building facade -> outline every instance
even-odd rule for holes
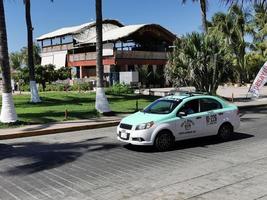
[[[125,26],[115,20],[110,20],[108,19],[103,21],[103,60],[105,80],[111,84],[116,82],[120,82],[120,72],[135,72],[145,68],[152,69],[154,72],[158,70],[162,72],[167,60],[167,55],[176,37],[174,34],[161,26],[156,24],[147,24],[129,25]],[[40,36],[37,40],[42,48],[41,58],[42,58],[41,65],[54,64],[57,68],[62,67],[70,67],[72,70],[72,76],[76,78],[88,78],[94,80],[96,75],[96,38],[95,21],[77,26],[62,28],[52,32]]]

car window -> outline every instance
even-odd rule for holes
[[[147,113],[162,114],[168,114],[172,112],[177,106],[182,101],[169,100],[165,100],[161,99],[154,102],[144,109],[143,112]]]
[[[195,99],[197,100],[192,100],[187,102],[180,108],[178,112],[184,112],[188,115],[198,113],[199,111],[199,100]]]
[[[201,112],[209,111],[214,110],[221,109],[222,107],[221,103],[214,99],[206,98],[202,99],[200,101],[200,108]]]

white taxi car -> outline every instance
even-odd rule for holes
[[[145,109],[122,119],[117,128],[117,136],[118,140],[135,145],[154,145],[158,150],[163,151],[167,150],[172,147],[175,141],[213,135],[218,135],[221,139],[226,140],[230,137],[234,130],[238,128],[240,124],[239,110],[238,110],[237,106],[230,104],[219,97],[207,95],[190,93],[179,95],[174,95],[161,98],[148,105]]]

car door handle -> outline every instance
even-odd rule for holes
[[[198,116],[200,117],[196,117],[196,119],[201,119],[203,117]]]
[[[223,115],[223,113],[218,113],[219,115]]]

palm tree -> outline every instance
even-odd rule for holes
[[[199,1],[200,3],[201,12],[202,18],[202,26],[205,33],[207,32],[207,26],[208,28],[207,21],[207,7],[208,3],[207,0],[192,0],[193,2],[197,2]],[[188,1],[186,0],[182,0],[182,3],[184,4]]]
[[[223,33],[225,37],[224,38],[228,43],[229,47],[232,51],[235,56],[235,64],[238,75],[238,82],[241,83],[245,81],[247,81],[247,73],[245,63],[246,48],[247,44],[245,40],[245,36],[247,29],[248,14],[243,11],[241,7],[236,4],[235,4],[230,7],[230,8],[227,14],[221,13],[217,13],[213,16],[211,24],[211,27],[209,27],[209,32],[214,35],[221,33]]]
[[[208,5],[208,0],[196,0],[192,0],[192,2],[197,2],[199,1],[201,10],[202,20],[202,26],[205,33],[207,33],[208,29],[207,13]],[[246,2],[249,3],[256,4],[267,5],[267,0],[219,0],[227,5],[239,4],[244,5],[242,4]],[[182,0],[182,3],[184,4],[188,1],[186,0]]]
[[[96,88],[97,86],[96,93],[96,102],[95,107],[99,113],[108,113],[111,111],[109,107],[109,104],[106,97],[104,89],[103,74],[103,62],[102,57],[103,53],[102,36],[102,0],[95,0],[96,18],[96,55],[97,53],[96,62],[96,71],[97,79]]]
[[[40,65],[41,63],[41,56],[40,58],[41,49],[39,45],[35,43],[33,43],[33,58],[34,66],[36,65]],[[27,47],[23,47],[20,51],[20,52],[24,66],[27,66],[28,60],[28,49]]]
[[[24,0],[25,8],[25,15],[27,27],[28,48],[28,60],[29,74],[30,84],[31,98],[31,102],[36,103],[41,102],[38,92],[38,91],[35,79],[35,70],[34,66],[33,49],[33,29],[31,19],[31,4],[30,0]]]
[[[226,3],[226,4],[231,5],[238,4],[242,6],[240,7],[242,7],[244,3],[255,4],[267,5],[267,1],[265,0],[222,0],[221,1]]]
[[[227,47],[225,42],[217,35],[212,35],[194,32],[182,37],[181,39],[177,39],[175,43],[175,48],[169,57],[168,63],[165,69],[165,75],[166,79],[172,82],[174,86],[178,87],[192,85],[198,90],[207,92],[211,94],[215,94],[219,84],[226,82],[228,77],[231,72],[231,64],[230,53]]]
[[[246,69],[245,64],[246,46],[245,37],[246,31],[247,17],[247,13],[243,12],[242,8],[235,4],[230,9],[228,15],[228,22],[232,22],[232,27],[230,27],[229,32],[230,30],[229,36],[231,43],[232,48],[236,56],[238,69],[239,73],[239,82],[242,84],[243,81],[246,81]]]
[[[15,110],[12,93],[11,81],[11,77],[9,61],[8,49],[7,40],[6,26],[5,19],[5,14],[4,9],[3,0],[0,0],[0,63],[2,74],[2,107],[1,112],[0,121],[4,123],[9,123],[16,122],[17,120],[17,116]]]
[[[10,64],[11,70],[17,70],[21,68],[23,64],[23,60],[22,56],[20,52],[12,52],[12,54],[11,52],[9,56],[10,60]]]
[[[267,34],[267,3],[266,5],[262,4],[255,4],[254,7],[254,14],[249,24],[250,30],[250,32],[253,38],[254,48],[257,52],[258,50],[263,57],[267,49],[267,40],[266,42]]]

